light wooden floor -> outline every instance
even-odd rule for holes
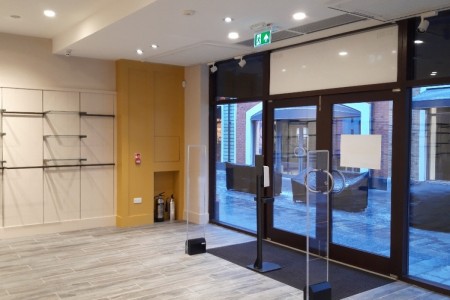
[[[207,253],[191,256],[184,254],[184,243],[186,236],[185,223],[162,223],[143,227],[122,229],[118,228],[101,228],[71,232],[0,240],[0,299],[90,299],[264,299],[304,299],[301,291],[249,270],[230,263]],[[450,299],[401,282],[397,282],[347,299]],[[212,225],[208,225],[206,235],[208,248],[250,241],[254,238]]]

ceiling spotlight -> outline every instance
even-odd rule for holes
[[[151,47],[151,48],[156,49],[160,47],[156,44],[152,44]]]
[[[243,56],[239,56],[234,58],[237,60],[239,60],[239,61],[238,65],[242,68],[246,65],[246,61],[247,60],[243,59]]]
[[[236,32],[231,32],[228,34],[228,38],[231,39],[237,39],[239,38],[239,34]]]
[[[45,16],[51,18],[56,16],[56,15],[55,11],[51,10],[44,10],[44,12],[43,12]]]
[[[136,51],[138,55],[143,55],[143,50],[139,49],[136,50]]]
[[[211,62],[213,63],[208,63],[208,66],[210,66],[210,69],[211,73],[215,73],[218,69],[216,65],[215,66],[215,62]]]
[[[298,12],[294,14],[293,17],[296,20],[302,20],[306,18],[306,14],[302,12]]]
[[[230,23],[233,21],[233,18],[230,17],[225,17],[223,20],[225,21],[223,22]]]

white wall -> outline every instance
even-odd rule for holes
[[[52,54],[52,40],[46,39],[29,37],[0,33],[0,87],[10,87],[42,89],[102,90],[111,91],[115,91],[115,61],[98,60],[73,57],[60,56]]]
[[[73,175],[70,168],[40,169],[8,169],[1,173],[0,188],[6,196],[0,201],[2,214],[9,218],[1,219],[0,238],[11,237],[42,233],[63,231],[102,226],[115,226],[115,211],[111,208],[115,202],[114,167],[84,167],[81,171],[81,179],[88,179],[79,183],[80,175],[64,177],[60,175],[68,170]],[[43,110],[43,95],[49,93],[76,94],[76,110],[83,109],[89,113],[101,113],[96,111],[96,106],[107,107],[102,99],[106,97],[114,102],[116,85],[115,70],[115,61],[109,61],[52,55],[52,40],[0,33],[0,86],[2,106],[9,105],[7,110],[34,111],[33,107],[28,106],[17,108],[20,103],[15,96],[9,103],[8,91],[35,93],[40,94],[39,111]],[[25,183],[32,182],[38,186],[35,190],[42,189],[44,174],[46,179],[59,179],[44,182],[53,184],[52,191],[61,191],[65,195],[69,192],[64,184],[91,185],[104,186],[103,182],[92,180],[92,176],[99,178],[108,178],[108,191],[99,196],[91,192],[92,186],[81,190],[88,194],[90,204],[95,196],[102,201],[107,196],[108,206],[106,214],[97,210],[93,216],[89,215],[78,217],[66,216],[63,211],[58,211],[48,222],[44,220],[51,207],[43,202],[41,198],[51,199],[48,195],[59,201],[66,198],[54,194],[39,192],[28,197],[20,197],[21,193],[33,190]],[[107,146],[102,144],[104,154],[98,153],[99,147],[95,133],[104,128],[95,124],[95,132],[89,131],[89,136],[82,141],[81,153],[87,149],[97,156],[89,156],[90,163],[96,163],[92,157],[108,158],[109,163],[114,154],[114,119],[103,117],[99,120],[88,117],[77,129],[87,130],[86,122],[108,122],[106,134],[110,136]],[[23,202],[27,199],[35,199],[40,208],[32,212],[32,217],[39,216],[37,220],[15,218],[15,211],[8,210],[17,197]],[[9,129],[9,135],[4,136],[1,144],[8,143],[7,138],[11,139],[17,131],[29,118],[17,118],[0,119],[6,132],[8,123],[12,120],[24,121],[20,125]],[[64,101],[64,97],[56,97],[55,104],[58,110],[71,110]],[[39,125],[32,128],[42,128],[49,120],[45,118],[38,118]],[[86,207],[83,197],[79,198],[80,188],[74,198],[78,198],[78,205]],[[26,158],[35,154],[34,147],[28,147]],[[29,205],[17,207],[20,217]],[[2,157],[9,153],[10,149],[3,144]],[[105,114],[114,114],[114,103],[109,107]],[[14,167],[15,158],[9,156],[10,164],[5,167]],[[28,181],[23,175],[31,172],[36,172]],[[84,94],[89,96],[87,107],[83,100]],[[41,145],[43,134],[35,134]],[[41,152],[39,158],[38,166],[43,164]],[[79,213],[83,213],[83,207],[74,209]],[[100,172],[109,173],[105,176],[96,174]],[[16,172],[18,181],[14,181]],[[70,178],[77,178],[76,182]],[[89,214],[93,210],[89,207]],[[58,181],[58,186],[53,186]]]
[[[206,146],[206,153],[208,153],[209,99],[209,68],[205,65],[196,65],[198,66],[186,67],[185,72],[185,80],[186,84],[185,91],[185,143],[186,159],[185,166],[186,174],[190,173],[187,167],[188,162],[187,145],[202,145]],[[189,220],[198,223],[205,223],[209,221],[208,212],[208,203],[199,203],[199,200],[195,200],[195,203],[189,203]],[[187,177],[185,177],[186,194],[185,199],[189,199],[188,190],[190,195],[201,195],[197,199],[203,198],[203,196],[208,197],[208,174],[206,174],[206,190],[199,191],[199,185],[192,180],[188,186]],[[208,169],[208,159],[206,159],[206,172]],[[191,163],[191,166],[195,164]],[[195,174],[197,172],[191,172]]]
[[[196,65],[198,66],[186,67],[185,72],[185,80],[186,84],[185,91],[185,123],[190,125],[185,127],[185,137],[186,145],[193,144],[199,144],[208,145],[208,133],[209,101],[209,68],[205,65]]]

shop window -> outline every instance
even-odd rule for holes
[[[409,64],[413,69],[411,73],[412,79],[425,79],[446,77],[450,77],[450,11],[445,12],[439,12],[438,16],[427,18],[429,25],[426,31],[422,30],[421,31],[417,30],[421,20],[420,18],[414,18],[413,25],[410,32],[414,32],[410,40],[412,52],[412,62]]]

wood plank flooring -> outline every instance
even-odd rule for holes
[[[175,223],[162,223],[134,228],[120,228],[110,227],[0,240],[0,299],[10,300],[15,299],[102,299],[126,300],[134,299],[304,299],[301,291],[206,253],[192,256],[184,254],[184,242],[186,238],[185,223]],[[351,300],[370,299],[427,299],[436,300],[449,298],[400,282],[394,283],[347,299]],[[251,241],[255,238],[209,224],[206,228],[207,247],[210,248]]]

